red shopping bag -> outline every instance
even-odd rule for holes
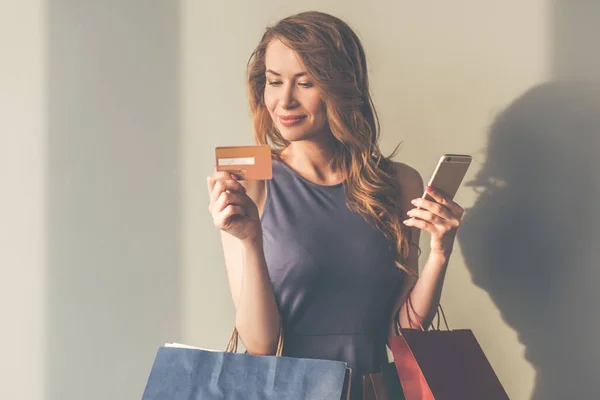
[[[420,329],[402,329],[397,320],[398,336],[392,336],[387,340],[394,357],[394,361],[406,400],[505,400],[509,398],[471,330],[450,330],[442,311],[447,330],[439,330],[439,308],[437,329],[425,330],[415,312],[409,295],[407,302],[409,306],[409,320],[412,322],[411,311],[418,323]]]

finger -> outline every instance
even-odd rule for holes
[[[207,179],[208,190],[212,193],[213,189],[217,182],[222,181],[231,181],[236,182],[236,177],[232,174],[228,172],[220,171],[222,172],[216,172],[208,176]],[[239,187],[243,187],[238,181],[238,183]]]
[[[404,219],[403,223],[407,226],[413,227],[426,231],[430,233],[434,233],[436,230],[435,226],[427,221],[415,218]]]
[[[238,216],[245,216],[246,214],[245,210],[242,206],[231,204],[230,203],[222,212],[222,216],[225,218],[230,218],[237,215]]]
[[[220,229],[228,229],[231,225],[232,220],[236,217],[242,217],[246,215],[244,208],[240,206],[236,205],[230,204],[215,217],[215,226]]]
[[[441,218],[448,220],[454,218],[454,216],[449,208],[439,203],[422,198],[418,198],[410,202],[419,209],[426,210],[436,215]]]
[[[430,211],[425,209],[421,209],[415,208],[415,209],[410,210],[406,213],[410,217],[417,218],[426,221],[435,225],[443,223],[445,221],[444,217],[436,215],[436,213]]]
[[[246,194],[246,190],[244,186],[243,186],[238,182],[234,180],[230,179],[231,180],[219,180],[214,183],[213,188],[211,192],[211,203],[215,203],[219,196],[224,192],[230,192]]]
[[[247,203],[247,195],[236,192],[229,192],[225,191],[220,194],[218,198],[214,203],[214,207],[213,212],[218,213],[222,212],[228,205],[235,205],[245,207]]]
[[[438,203],[446,207],[451,210],[453,214],[462,216],[462,214],[464,211],[458,204],[453,201],[442,191],[438,189],[431,186],[427,186],[426,189],[427,194],[432,198]]]
[[[215,172],[207,176],[207,182],[209,191],[212,192],[213,189],[216,182],[220,180],[225,180],[229,179],[229,178],[226,172]]]
[[[409,217],[414,218],[421,219],[432,224],[439,234],[440,233],[446,232],[458,227],[461,221],[452,215],[449,215],[445,217],[441,217],[429,211],[424,209],[420,209],[416,208],[408,211],[407,214]],[[441,206],[436,203],[433,204],[439,207]]]

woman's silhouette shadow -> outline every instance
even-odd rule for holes
[[[467,211],[459,235],[460,244],[474,283],[488,292],[508,324],[518,332],[519,339],[526,347],[526,358],[537,371],[533,399],[600,399],[600,384],[597,380],[600,372],[600,220],[600,89],[590,83],[551,82],[532,88],[514,102],[499,116],[490,129],[486,163],[473,181],[466,184],[481,192],[477,202]]]

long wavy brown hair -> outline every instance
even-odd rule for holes
[[[337,141],[332,164],[346,177],[344,183],[347,206],[381,231],[390,242],[390,246],[395,252],[395,260],[398,267],[408,272],[404,265],[409,249],[409,229],[402,222],[406,210],[400,208],[400,190],[391,159],[394,154],[384,158],[379,148],[379,122],[370,94],[365,53],[358,37],[344,21],[329,14],[311,11],[290,16],[267,28],[259,44],[250,57],[247,71],[250,106],[254,122],[255,141],[259,144],[269,144],[277,156],[289,144],[275,127],[264,102],[264,92],[266,83],[265,70],[265,56],[268,44],[274,39],[278,39],[297,53],[305,68],[319,89],[325,105],[330,130]]]

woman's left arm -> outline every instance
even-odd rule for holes
[[[430,253],[416,282],[408,279],[399,297],[394,313],[400,308],[400,323],[403,328],[415,327],[414,315],[412,326],[408,320],[406,297],[410,294],[414,309],[423,326],[427,328],[435,315],[440,299],[449,259],[452,252],[456,235],[464,210],[438,190],[430,187],[425,188],[429,195],[434,201],[420,198],[423,188],[422,178],[415,171],[401,178],[407,191],[403,194],[413,206],[407,213],[407,218],[403,223],[413,231],[413,236],[419,237],[418,232],[425,231],[429,233],[431,237]],[[407,268],[414,272],[418,272],[418,256],[415,248],[410,247],[407,262]]]

